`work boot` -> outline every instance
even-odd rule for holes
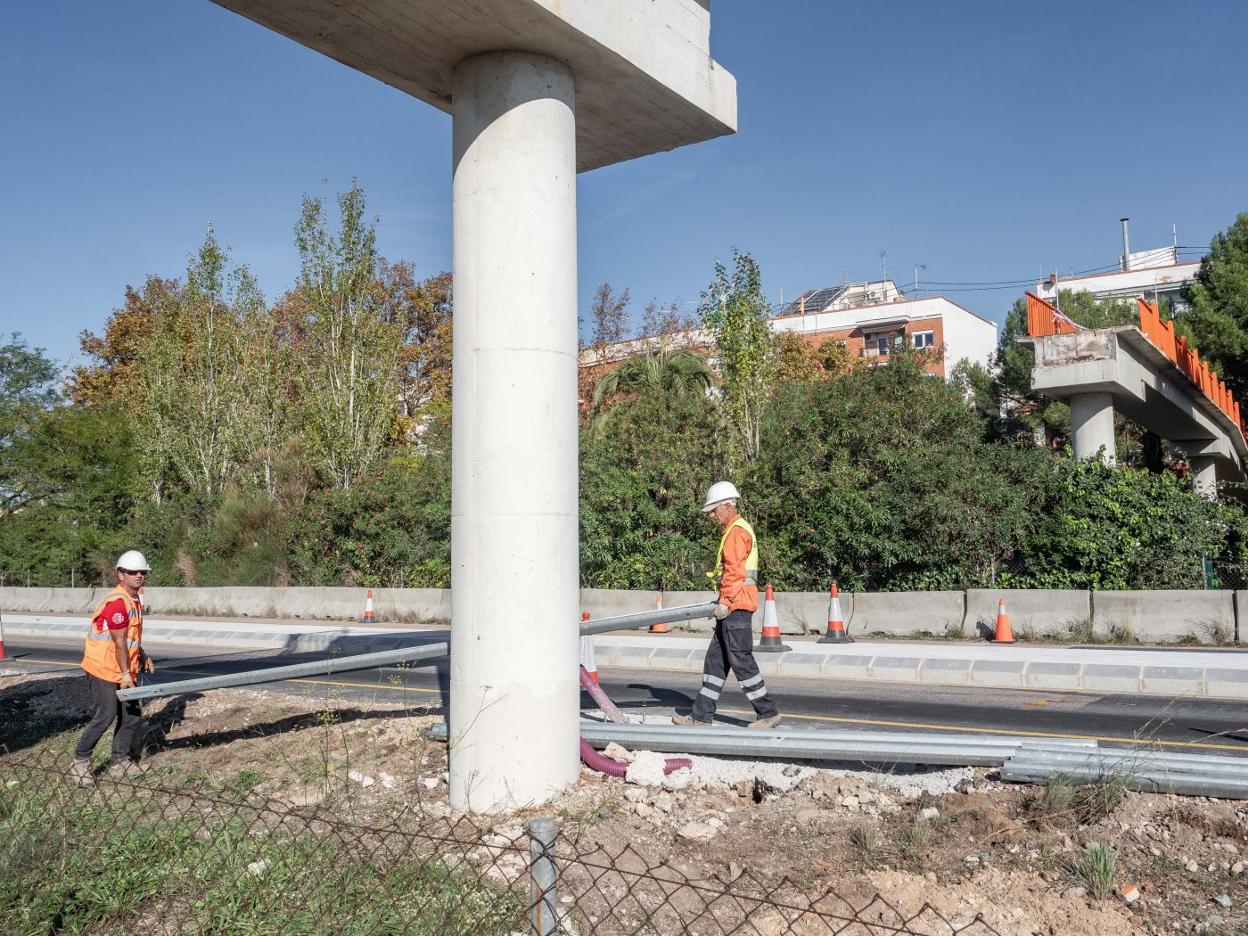
[[[69,773],[74,780],[77,787],[82,788],[92,787],[95,783],[95,779],[89,759],[83,759],[75,758],[71,762]]]
[[[142,771],[138,763],[131,759],[127,758],[113,760],[108,766],[106,771],[107,777],[111,780],[116,780],[129,777],[132,778]]]
[[[748,727],[754,729],[768,729],[778,724],[782,720],[782,715],[778,713],[768,717],[758,719],[749,723]]]
[[[679,726],[708,726],[712,724],[710,720],[705,721],[696,719],[691,715],[673,715],[672,724]]]

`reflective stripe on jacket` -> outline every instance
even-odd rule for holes
[[[122,675],[117,662],[113,633],[109,628],[107,622],[100,619],[106,605],[119,599],[124,602],[127,614],[126,639],[129,669],[132,676],[137,677],[140,666],[142,627],[142,607],[120,586],[116,586],[97,606],[88,624],[82,668],[90,674],[105,680],[120,682]]]
[[[756,611],[758,592],[756,582],[759,565],[759,558],[756,536],[750,524],[738,515],[725,528],[718,550],[715,569],[706,574],[718,584],[720,603],[727,605],[730,611],[741,610]]]

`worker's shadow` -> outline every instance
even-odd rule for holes
[[[136,744],[143,756],[170,751],[209,748],[247,739],[270,736],[326,726],[325,712],[307,712],[229,729],[190,734],[170,739],[169,734],[184,718],[188,704],[201,697],[198,693],[168,698],[158,711],[145,713],[143,723],[136,737]],[[338,725],[363,720],[396,718],[396,713],[391,710],[367,710],[351,708],[335,708],[332,713],[333,724]],[[412,710],[407,715],[414,717],[427,714],[424,710]]]
[[[627,685],[628,690],[640,690],[649,694],[649,700],[630,700],[624,705],[628,709],[670,708],[679,714],[688,714],[692,708],[695,697],[685,692],[638,683]],[[748,721],[716,712],[715,719],[717,723],[746,725]]]

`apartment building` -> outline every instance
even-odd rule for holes
[[[997,325],[942,296],[908,299],[891,279],[811,290],[784,306],[772,320],[772,329],[778,332],[793,332],[813,343],[838,340],[856,357],[869,365],[883,364],[902,347],[939,351],[928,368],[932,374],[946,378],[962,359],[989,367],[997,347]]]

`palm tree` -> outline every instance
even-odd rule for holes
[[[598,410],[606,398],[622,393],[631,392],[680,398],[695,394],[705,394],[714,384],[714,375],[704,358],[689,350],[668,351],[663,350],[629,358],[596,381],[593,399],[593,409]]]

